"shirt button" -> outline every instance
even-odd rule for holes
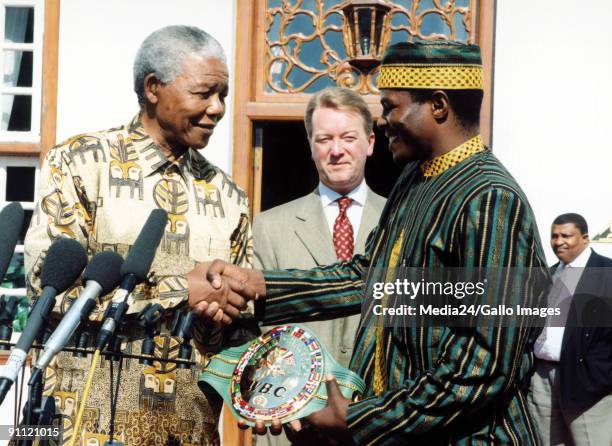
[[[589,337],[589,333],[587,333],[586,332],[585,337]]]
[[[584,362],[584,359],[583,358],[579,358],[579,362],[582,363]]]

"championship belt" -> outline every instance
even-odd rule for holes
[[[306,328],[298,325],[282,325],[272,329],[258,338],[244,345],[227,349],[212,357],[200,376],[199,383],[200,388],[205,394],[213,390],[222,397],[235,417],[250,426],[254,425],[256,420],[262,420],[266,425],[270,425],[272,420],[277,419],[284,423],[304,417],[325,407],[327,403],[327,394],[325,382],[326,375],[333,373],[344,397],[353,400],[365,392],[365,384],[359,376],[338,364],[334,358],[325,350],[313,333]]]

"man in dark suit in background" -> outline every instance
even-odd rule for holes
[[[612,259],[600,255],[590,249],[587,223],[582,216],[572,213],[559,215],[553,222],[551,230],[551,246],[559,261],[552,269],[554,284],[550,294],[551,303],[560,309],[561,315],[549,320],[535,343],[536,368],[531,383],[528,399],[532,415],[536,418],[544,445],[612,445],[612,346],[612,324],[609,302],[612,291]]]

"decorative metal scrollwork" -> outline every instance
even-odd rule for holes
[[[345,44],[345,18],[342,8],[346,3],[341,0],[267,0],[265,19],[265,74],[264,94],[279,94],[312,93],[332,85],[344,86],[364,94],[378,93],[375,86],[379,68],[364,72],[349,64]],[[451,40],[474,42],[475,38],[474,22],[475,0],[386,0],[390,8],[388,21],[391,32],[390,43],[417,40]]]

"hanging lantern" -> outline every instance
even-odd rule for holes
[[[342,7],[345,19],[343,30],[344,43],[348,58],[348,62],[366,74],[379,64],[390,37],[389,16],[387,16],[392,7],[383,0],[347,0]]]

